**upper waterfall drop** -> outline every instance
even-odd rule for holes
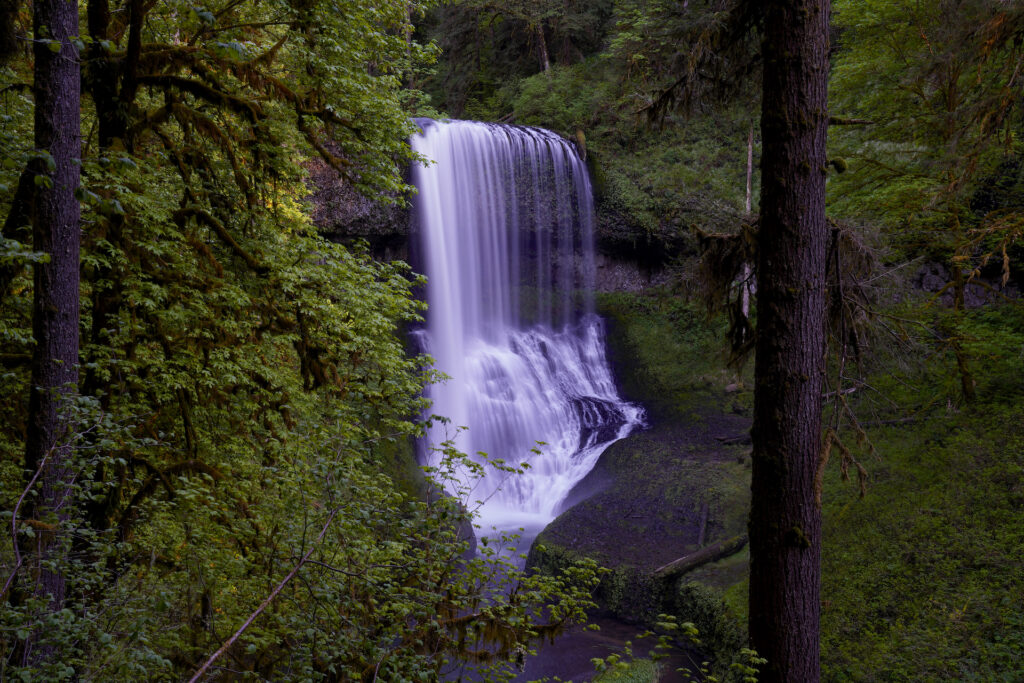
[[[541,526],[553,518],[558,504],[596,462],[602,450],[642,422],[642,410],[618,397],[605,354],[603,327],[592,306],[595,276],[593,195],[587,170],[569,141],[542,129],[464,121],[424,121],[411,146],[431,163],[414,165],[415,208],[418,260],[427,277],[428,314],[423,346],[450,380],[429,389],[433,413],[450,418],[449,425],[437,425],[429,437],[433,446],[453,436],[455,427],[469,427],[454,440],[463,453],[483,452],[512,464],[530,463],[525,475],[486,477],[472,493],[472,501],[483,500],[480,517],[483,527]],[[428,449],[428,464],[436,464],[439,455]]]

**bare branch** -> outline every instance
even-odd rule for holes
[[[220,648],[208,658],[189,681],[189,683],[196,683],[217,659],[226,652],[269,605],[307,562],[326,533],[338,510],[336,509],[331,511],[319,534],[310,547],[295,566],[263,601],[259,606],[246,620],[232,636],[228,638]]]
[[[25,498],[34,485],[43,471],[50,456],[53,452],[52,448],[41,460],[36,470],[31,479],[19,497],[12,514],[11,529],[11,535],[14,552],[16,560],[14,568],[5,583],[2,591],[0,591],[0,600],[5,596],[17,573],[20,569],[23,563],[24,559],[20,552],[17,535],[17,520],[19,510]]]

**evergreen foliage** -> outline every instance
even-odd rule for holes
[[[80,398],[62,408],[70,425],[63,482],[68,488],[59,519],[32,516],[39,485],[33,465],[23,461],[32,331],[32,265],[50,260],[24,242],[37,167],[48,159],[30,146],[34,102],[22,84],[32,79],[32,64],[18,53],[3,69],[0,188],[5,210],[0,286],[3,371],[0,375],[0,478],[8,539],[1,552],[4,586],[0,633],[0,678],[30,680],[178,680],[191,675],[241,625],[247,627],[207,672],[216,679],[341,680],[429,680],[456,666],[480,667],[505,677],[536,639],[582,617],[595,572],[586,563],[560,577],[525,577],[499,556],[464,559],[472,516],[468,492],[457,498],[437,494],[450,469],[411,479],[412,439],[422,434],[423,384],[433,378],[428,358],[409,356],[398,332],[423,312],[412,291],[423,282],[404,263],[375,263],[364,249],[328,243],[310,225],[305,161],[318,156],[361,192],[401,198],[412,107],[423,107],[423,98],[401,86],[431,60],[435,48],[410,41],[410,19],[425,8],[407,3],[226,2],[210,6],[92,0],[83,7],[83,31],[75,45],[83,65],[82,235]],[[67,598],[56,612],[35,588],[42,567],[67,579]],[[62,552],[40,558],[35,546],[42,533],[54,537]],[[477,467],[445,444],[447,468]],[[34,648],[54,653],[40,661],[26,656],[26,641],[35,632]],[[22,39],[47,40],[16,22]]]

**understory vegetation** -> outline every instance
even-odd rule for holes
[[[916,315],[906,338],[877,337],[859,389],[847,396],[861,434],[848,425],[840,435],[851,443],[848,463],[835,447],[821,487],[824,523],[822,642],[823,679],[831,681],[898,681],[935,680],[1012,681],[1024,674],[1021,645],[1022,579],[1018,549],[1024,541],[1024,381],[1024,316],[1018,302],[972,310],[963,323],[978,364],[976,403],[962,406],[952,351],[929,349],[928,326],[948,313],[919,298],[877,312],[907,323]],[[747,583],[746,550],[701,566],[668,583],[652,578],[651,547],[672,543],[654,516],[643,518],[641,501],[652,499],[660,510],[671,509],[676,532],[682,533],[712,491],[737,489],[710,509],[710,526],[720,525],[707,542],[736,533],[735,515],[744,515],[750,446],[715,444],[715,436],[732,437],[743,428],[721,418],[750,416],[749,370],[729,369],[722,341],[723,321],[665,291],[603,296],[600,309],[609,319],[609,345],[625,395],[651,407],[650,426],[642,432],[609,448],[597,469],[611,472],[617,483],[563,514],[540,536],[531,563],[554,568],[583,554],[610,568],[595,596],[606,610],[640,625],[653,625],[666,610],[681,622],[695,623],[703,652],[718,664],[710,669],[725,677],[744,640]],[[865,468],[864,489],[858,484],[857,466]]]
[[[37,0],[0,5],[0,681],[239,680],[433,681],[456,677],[511,678],[523,658],[597,607],[645,626],[668,616],[695,629],[708,674],[723,681],[755,676],[756,654],[746,650],[748,450],[756,296],[747,286],[756,260],[760,106],[758,22],[732,0],[458,0],[454,2],[223,0],[207,3],[82,0],[78,36],[55,37],[32,22]],[[828,681],[1024,680],[1024,175],[1024,5],[999,1],[835,0],[829,139],[829,344],[820,497],[824,520],[821,654]],[[404,262],[375,260],[367,244],[327,241],[312,198],[327,175],[360,202],[382,201],[372,233],[404,240],[413,116],[446,116],[547,127],[574,141],[592,171],[601,256],[636,275],[628,287],[598,297],[621,392],[648,409],[650,428],[610,447],[593,475],[595,495],[569,509],[539,537],[529,574],[500,559],[512,537],[474,552],[470,498],[439,493],[478,465],[446,444],[441,467],[423,472],[414,445],[431,418],[423,387],[442,378],[405,338],[424,315],[421,278]],[[38,234],[38,204],[59,161],[35,143],[37,50],[73,56],[81,86],[76,174],[82,240],[75,315],[75,381],[41,389],[31,374],[40,341],[40,274],[55,252]],[[61,398],[56,441],[40,459],[29,456],[40,396]],[[621,658],[599,681],[654,681],[665,669],[652,660]],[[664,581],[651,578],[664,564],[720,542],[731,551]],[[44,590],[42,576],[61,578],[61,600]]]

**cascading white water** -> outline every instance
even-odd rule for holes
[[[642,409],[619,399],[605,355],[603,326],[593,311],[594,260],[592,191],[586,167],[567,140],[541,129],[462,121],[419,121],[423,132],[412,139],[413,149],[432,162],[414,167],[415,207],[421,266],[427,276],[428,315],[423,345],[450,380],[430,388],[434,414],[450,417],[450,424],[435,427],[429,437],[433,446],[452,436],[455,426],[469,427],[454,441],[460,450],[531,465],[525,475],[485,477],[473,492],[472,501],[483,501],[479,516],[484,528],[540,527],[550,521],[567,492],[593,467],[602,451],[642,421]],[[427,450],[428,464],[437,464],[438,453]]]

